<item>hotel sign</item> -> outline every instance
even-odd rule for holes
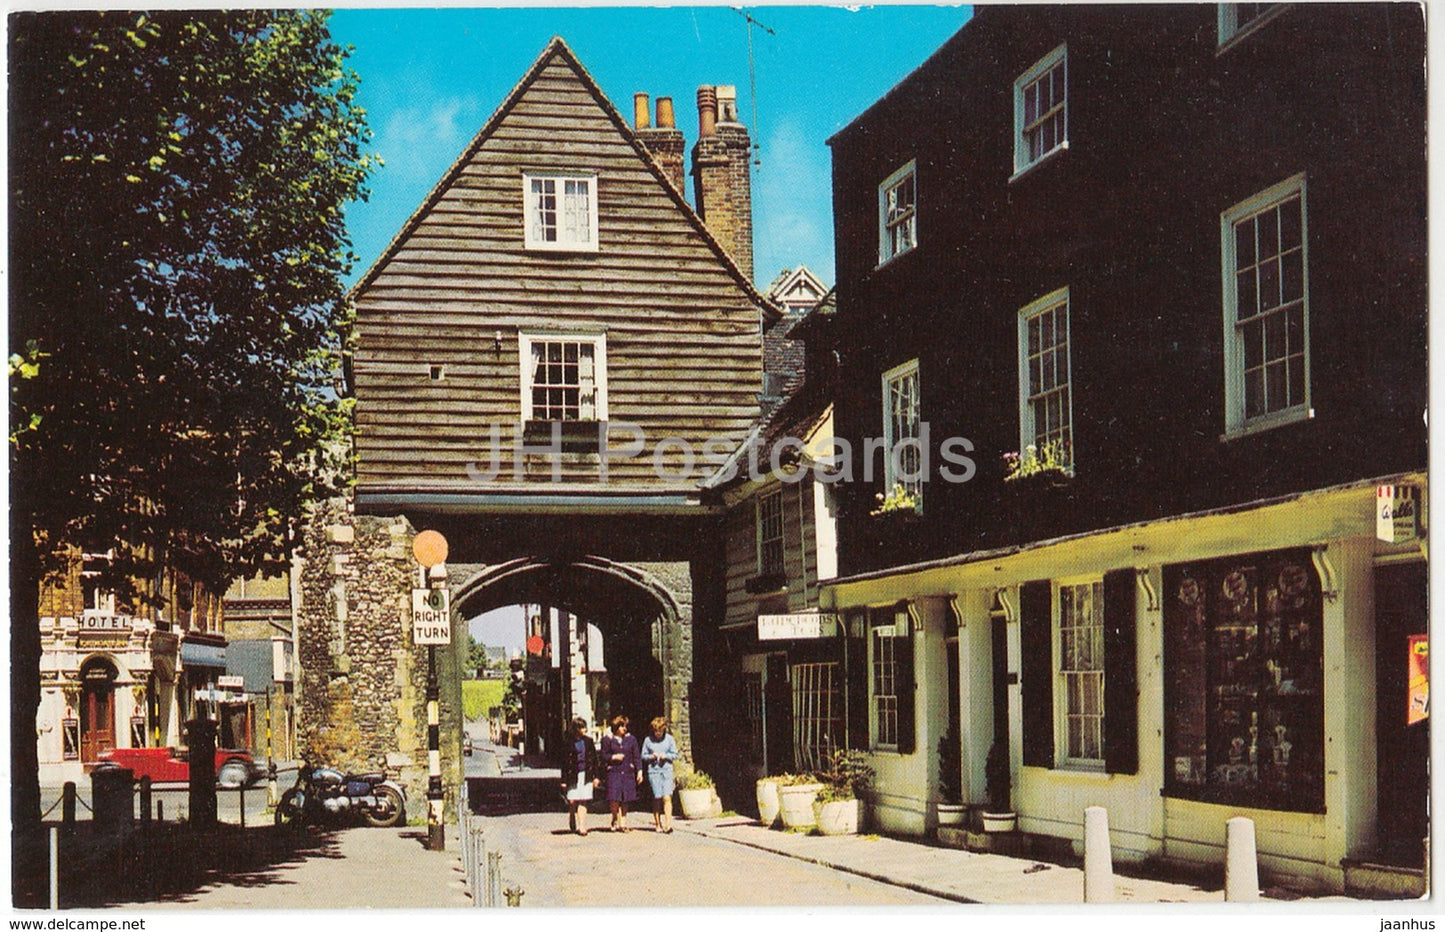
[[[758,615],[758,640],[813,639],[836,636],[838,629],[838,615],[831,613],[811,612],[768,615]]]
[[[132,616],[103,613],[92,613],[88,612],[81,615],[79,629],[82,634],[100,634],[104,635],[119,634],[129,635],[133,627],[134,620]]]

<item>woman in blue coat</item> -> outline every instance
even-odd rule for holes
[[[672,833],[672,796],[675,787],[673,762],[680,754],[675,739],[667,730],[667,719],[657,716],[651,722],[652,734],[643,740],[641,751],[642,759],[647,768],[648,781],[653,797],[653,811],[656,830],[665,833]]]
[[[637,787],[642,781],[640,753],[636,738],[628,732],[629,718],[619,715],[612,720],[612,733],[603,737],[600,750],[607,768],[607,795],[612,815],[612,831],[628,832],[626,823],[627,804],[637,799]]]

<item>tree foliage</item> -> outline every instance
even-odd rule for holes
[[[40,690],[39,580],[62,545],[113,550],[116,589],[172,566],[219,593],[230,578],[273,567],[285,556],[289,528],[322,477],[338,474],[321,462],[348,416],[335,387],[339,334],[346,325],[342,276],[353,260],[343,222],[343,205],[363,196],[371,166],[364,112],[355,104],[356,77],[327,31],[325,14],[297,11],[132,12],[15,13],[9,18],[10,244],[11,732],[14,902],[35,906],[44,889],[35,720]]]
[[[286,525],[317,490],[316,456],[346,419],[336,388],[338,333],[345,325],[343,275],[353,260],[342,217],[346,202],[362,197],[373,159],[362,151],[369,135],[344,50],[331,43],[324,14],[301,10],[145,14],[110,12],[16,14],[11,21],[12,285],[10,311],[12,506],[22,508],[44,551],[61,544],[116,548],[119,573],[144,577],[166,563],[219,590],[230,577],[264,568],[284,555]]]

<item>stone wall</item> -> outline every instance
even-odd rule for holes
[[[672,731],[686,759],[692,761],[691,706],[691,686],[693,674],[693,623],[691,566],[686,562],[631,564],[637,569],[647,574],[668,591],[677,604],[677,618],[660,618],[654,622],[653,652],[663,668],[663,700]]]
[[[402,517],[357,516],[345,500],[335,500],[315,508],[305,529],[300,576],[301,601],[298,610],[298,752],[308,760],[347,770],[371,770],[384,762],[388,773],[406,786],[408,821],[425,822],[428,769],[426,700],[427,648],[412,646],[410,634],[411,590],[421,579],[411,550],[414,528]],[[453,818],[462,775],[459,745],[461,706],[455,623],[453,647],[436,647],[436,664],[440,688],[441,758],[448,816]]]

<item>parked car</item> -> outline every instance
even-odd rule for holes
[[[148,775],[153,783],[189,783],[190,777],[187,750],[164,747],[160,748],[120,748],[102,753],[100,758],[131,770],[137,780]],[[249,751],[240,749],[216,749],[215,754],[216,785],[222,788],[233,788],[256,783],[265,776],[265,768],[255,762]]]

